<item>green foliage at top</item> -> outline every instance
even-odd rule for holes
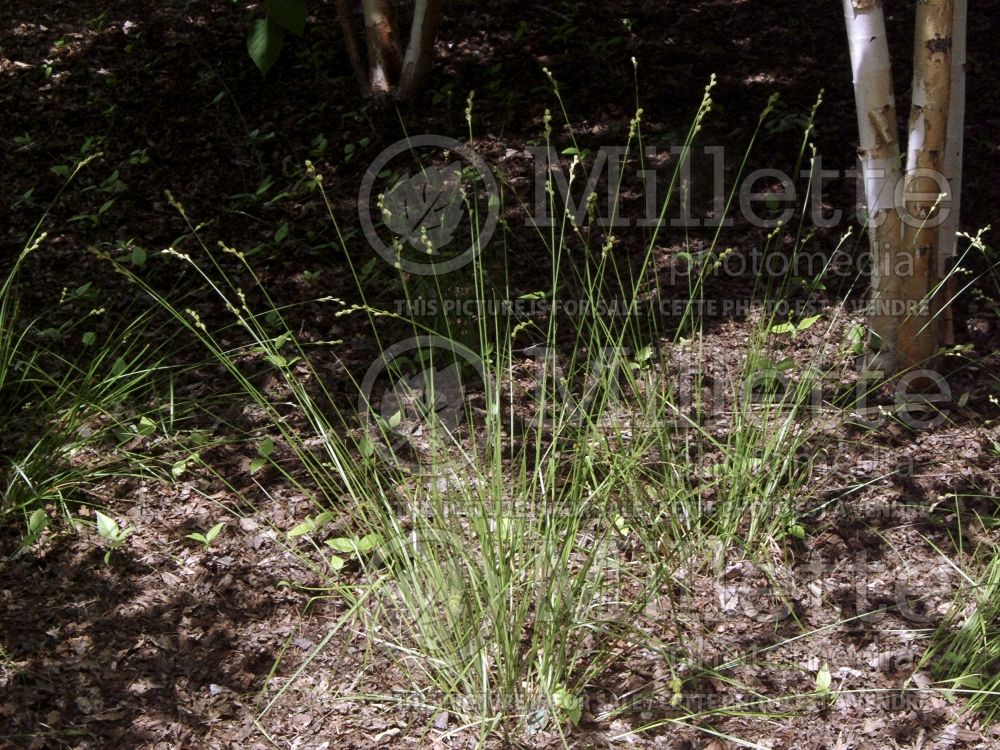
[[[305,27],[307,14],[305,0],[267,0],[266,4],[267,16],[256,20],[247,39],[247,47],[250,57],[263,74],[267,74],[277,61],[284,45],[284,39],[286,32],[299,36],[303,35]]]

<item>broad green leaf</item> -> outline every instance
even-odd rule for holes
[[[251,474],[255,473],[262,469],[267,463],[267,458],[256,458],[251,461],[249,469]]]
[[[865,330],[863,326],[859,325],[854,325],[849,331],[847,335],[847,346],[850,352],[854,354],[859,354],[863,353],[864,347],[864,340]]]
[[[306,520],[293,527],[286,535],[290,538],[294,538],[309,533],[315,529],[315,522],[312,518],[307,516]]]
[[[771,327],[770,331],[773,333],[778,334],[794,333],[796,330],[796,326],[791,323],[784,323],[780,324],[777,324]]]
[[[191,539],[200,543],[207,545],[208,541],[205,535],[197,532],[186,534],[186,538]]]
[[[258,451],[259,455],[265,458],[269,457],[272,453],[274,448],[274,441],[270,438],[265,438],[258,447]]]
[[[368,458],[374,454],[375,448],[371,440],[365,435],[358,443],[358,447],[359,451],[363,457]]]
[[[335,572],[339,572],[344,567],[346,563],[345,559],[337,555],[332,555],[329,559],[329,565]]]
[[[96,340],[96,334],[92,331],[88,331],[83,334],[82,339],[82,344],[89,346],[93,344]]]
[[[147,261],[147,251],[143,248],[137,247],[132,250],[131,261],[135,266],[143,266]]]
[[[787,357],[774,364],[774,369],[782,371],[794,368],[795,364],[795,360],[791,357]]]
[[[574,725],[579,723],[582,712],[582,703],[580,699],[561,687],[552,694],[553,702],[570,720]]]
[[[148,417],[144,416],[140,418],[137,427],[137,433],[142,436],[148,436],[154,433],[156,429],[156,423]]]
[[[348,554],[354,554],[358,549],[358,542],[356,538],[342,537],[338,537],[326,541],[325,543],[336,551]]]
[[[112,365],[111,370],[111,375],[116,377],[121,375],[126,369],[127,365],[123,357],[118,357]]]
[[[266,7],[270,18],[281,27],[299,36],[303,35],[306,22],[307,13],[305,0],[267,0]]]
[[[828,664],[824,663],[817,673],[816,678],[816,691],[825,693],[829,691],[832,683],[832,675]]]
[[[813,315],[802,319],[798,325],[798,330],[801,331],[806,330],[816,323],[821,317],[820,315]]]
[[[39,508],[34,511],[29,518],[28,521],[27,527],[30,534],[36,535],[42,531],[48,525],[49,519],[44,510]]]
[[[254,26],[248,37],[247,44],[248,53],[255,64],[262,73],[266,74],[273,66],[279,57],[284,41],[284,32],[281,27],[269,17],[255,21]]]
[[[118,524],[112,519],[103,513],[95,510],[95,515],[98,533],[104,538],[110,541],[118,539],[120,531]]]
[[[357,543],[357,552],[366,552],[376,547],[382,543],[382,536],[376,533],[370,533],[361,538]]]
[[[289,223],[285,222],[278,228],[274,234],[273,238],[276,243],[281,243],[287,238],[289,234],[289,229],[288,224]]]
[[[208,531],[205,535],[206,539],[206,543],[209,544],[216,538],[225,524],[224,522],[219,522],[210,529]]]

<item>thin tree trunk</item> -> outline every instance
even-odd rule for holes
[[[372,93],[387,93],[398,83],[402,59],[402,49],[399,39],[393,6],[391,0],[362,0],[368,51],[369,72],[368,81]]]
[[[893,307],[899,303],[900,239],[900,208],[896,187],[900,179],[900,155],[890,60],[881,0],[843,0],[852,67],[859,135],[859,154],[864,182],[872,263],[872,296],[869,320],[878,354],[873,363],[874,368],[891,371],[895,368],[899,311]]]
[[[403,62],[399,88],[399,97],[406,101],[412,100],[419,91],[430,69],[433,58],[434,45],[441,16],[443,0],[416,0],[411,30],[408,44]]]
[[[940,333],[942,345],[954,345],[954,317],[951,303],[954,295],[955,283],[954,277],[947,274],[947,264],[955,256],[960,218],[965,96],[967,0],[954,0],[950,89],[946,142],[942,170],[950,186],[949,199],[942,204],[950,211],[939,228],[938,257],[937,269],[938,279],[944,279],[944,288],[941,300]]]
[[[902,367],[921,367],[931,362],[937,350],[939,322],[931,317],[938,307],[931,299],[937,274],[939,235],[938,227],[939,211],[935,206],[941,195],[939,180],[943,168],[950,95],[953,0],[922,0],[917,6],[917,20],[914,47],[914,68],[905,187],[906,203],[903,232],[903,251],[912,257],[913,274],[901,277],[900,293],[905,300],[926,303],[926,308],[902,319],[898,333],[898,365]]]
[[[346,50],[362,96],[366,97],[372,94],[365,65],[361,55],[352,9],[347,0],[336,0],[336,7],[344,38]]]

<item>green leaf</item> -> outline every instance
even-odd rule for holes
[[[345,566],[347,561],[343,558],[337,555],[332,555],[329,559],[329,565],[335,572],[339,572]]]
[[[288,360],[284,356],[274,353],[276,354],[269,354],[265,357],[268,362],[274,366],[280,368],[288,366]]]
[[[778,334],[794,333],[796,329],[795,325],[791,323],[784,323],[780,324],[777,324],[771,327],[770,331],[773,333]]]
[[[274,449],[274,441],[270,438],[265,438],[258,447],[258,452],[260,456],[267,458],[271,455]]]
[[[48,525],[49,519],[44,510],[39,508],[34,511],[29,518],[27,526],[29,533],[36,536]]]
[[[148,436],[154,433],[156,429],[156,423],[147,416],[140,417],[137,427],[137,433],[141,436]]]
[[[794,524],[788,527],[788,531],[789,535],[795,538],[801,540],[805,540],[806,534],[804,527],[800,524]]]
[[[117,377],[123,374],[127,367],[126,361],[122,357],[118,357],[112,365],[110,371],[112,376]]]
[[[358,541],[356,538],[344,537],[338,537],[325,541],[326,544],[337,551],[348,554],[354,554],[358,549]]]
[[[251,460],[249,470],[252,475],[257,472],[264,467],[267,463],[267,458],[256,458],[256,459]]]
[[[274,234],[273,238],[276,243],[281,243],[287,238],[289,234],[289,229],[288,224],[289,223],[285,222],[278,228]]]
[[[774,369],[779,371],[783,371],[791,369],[795,367],[795,360],[791,357],[787,357],[774,364]]]
[[[205,535],[197,532],[186,534],[186,538],[194,540],[207,546],[208,545],[208,541]]]
[[[357,543],[357,552],[366,552],[376,547],[382,543],[382,536],[376,533],[370,533],[361,538]]]
[[[103,513],[95,510],[95,515],[98,533],[104,538],[110,541],[115,541],[119,538],[120,530],[118,524],[112,519]]]
[[[824,663],[817,673],[816,678],[816,691],[823,693],[829,692],[832,682],[832,675],[828,664]]]
[[[402,411],[398,411],[389,417],[387,424],[391,430],[399,426],[402,420]]]
[[[865,330],[863,326],[859,325],[854,325],[849,331],[847,335],[847,346],[849,351],[854,354],[858,355],[864,352],[864,344]]]
[[[265,75],[272,68],[280,55],[284,40],[284,32],[281,27],[269,18],[256,20],[247,40],[247,47],[250,57],[261,72]]]
[[[187,459],[181,459],[174,463],[171,468],[171,476],[176,479],[183,475],[187,469]]]
[[[219,522],[210,529],[208,531],[205,535],[206,539],[206,544],[210,544],[218,535],[226,523],[222,522]]]
[[[369,458],[374,454],[375,450],[374,444],[372,442],[366,435],[358,443],[358,447],[359,451],[364,458]]]
[[[140,267],[145,265],[147,261],[147,251],[143,248],[137,247],[133,249],[131,257],[131,262],[135,265]]]
[[[290,538],[294,538],[309,533],[314,530],[316,525],[314,519],[308,515],[305,520],[294,527],[286,534]]]
[[[266,7],[270,18],[281,27],[299,36],[303,35],[306,21],[306,0],[267,0]]]
[[[570,720],[574,725],[579,723],[582,712],[582,703],[579,698],[568,692],[565,688],[561,687],[552,694],[553,702]]]
[[[806,330],[816,323],[821,317],[820,315],[813,315],[802,319],[798,325],[798,330],[801,331]]]
[[[92,331],[88,331],[83,334],[82,339],[82,343],[87,346],[94,344],[96,340],[96,334]]]
[[[66,165],[56,165],[52,167],[51,166],[50,171],[58,176],[63,177],[68,176],[70,172],[70,167]]]

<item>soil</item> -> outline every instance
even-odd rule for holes
[[[134,291],[88,251],[94,248],[126,257],[137,249],[190,251],[194,244],[166,192],[182,204],[210,247],[218,240],[252,254],[266,287],[288,304],[329,294],[353,303],[358,297],[321,199],[306,189],[305,159],[319,169],[342,227],[356,226],[358,186],[371,159],[407,133],[436,133],[469,142],[520,199],[531,205],[534,174],[525,149],[543,142],[545,109],[552,109],[557,149],[573,144],[544,69],[552,71],[580,150],[623,144],[639,101],[644,136],[664,154],[681,143],[712,73],[718,78],[700,142],[726,144],[726,181],[734,182],[744,149],[772,92],[782,95],[774,118],[757,139],[747,168],[795,169],[803,119],[823,91],[813,142],[827,169],[853,168],[857,129],[840,7],[808,14],[800,3],[617,1],[591,4],[451,1],[447,6],[426,95],[400,114],[383,102],[362,102],[341,44],[333,3],[311,3],[307,37],[289,41],[277,66],[263,78],[246,57],[245,33],[260,10],[246,4],[176,0],[153,3],[42,0],[0,7],[0,205],[4,210],[0,257],[13,259],[64,181],[63,165],[94,156],[47,216],[45,249],[32,257],[22,292],[24,308],[60,320],[65,292],[92,281],[108,311],[135,312]],[[77,510],[97,502],[141,529],[104,565],[103,547],[91,532],[53,534],[31,552],[16,555],[22,529],[12,524],[0,531],[0,747],[287,748],[476,747],[477,733],[405,701],[409,685],[386,655],[372,650],[363,633],[332,630],[346,607],[335,595],[313,599],[316,571],[286,551],[275,529],[290,529],[314,508],[310,499],[265,474],[266,491],[246,478],[251,453],[230,446],[207,454],[218,475],[185,474],[177,485],[118,477],[88,487]],[[928,429],[834,424],[817,450],[818,475],[799,511],[809,522],[808,540],[797,549],[775,550],[771,570],[732,555],[717,569],[692,564],[676,572],[684,616],[675,619],[666,603],[647,608],[642,626],[682,645],[688,675],[715,670],[679,701],[662,700],[670,670],[641,653],[627,652],[586,698],[581,723],[569,736],[570,747],[728,748],[739,738],[766,748],[998,748],[1000,732],[936,690],[920,656],[959,588],[963,554],[943,555],[963,532],[995,546],[997,531],[962,529],[971,511],[995,517],[1000,479],[998,383],[1000,324],[986,284],[956,302],[958,355],[944,372],[955,399],[947,421]],[[972,233],[996,220],[1000,69],[993,34],[1000,1],[983,0],[971,10],[962,227]],[[350,363],[361,374],[377,350],[369,335],[326,313],[309,311],[296,324],[306,339],[344,338]],[[701,721],[685,712],[769,700],[811,691],[823,664],[829,665],[835,699],[781,703],[782,719],[747,715]],[[514,212],[504,217],[516,293],[534,292],[540,272],[538,235]],[[914,2],[890,4],[891,49],[898,53],[896,89],[905,101]],[[745,316],[705,316],[706,348],[724,359],[747,342]],[[864,289],[850,278],[813,300],[854,320]],[[158,289],[195,289],[193,272],[158,261],[141,270]],[[740,221],[724,235],[724,244],[747,252],[764,244],[766,232]],[[694,214],[710,210],[711,162],[695,160]],[[222,372],[204,368],[181,390],[215,396],[229,388]],[[854,210],[854,182],[838,179],[822,195],[825,209]],[[184,537],[220,520],[220,506],[236,511],[209,550]],[[745,297],[752,277],[718,278],[708,295],[719,299]],[[777,354],[806,360],[822,342],[806,332]],[[373,300],[393,299],[387,272],[376,267],[369,280]],[[515,741],[523,747],[560,747],[559,734],[544,730]],[[623,257],[639,258],[649,233],[623,232]],[[657,264],[668,270],[683,237],[657,242]],[[152,438],[138,438],[129,449],[151,455],[167,451]],[[840,228],[822,233],[815,245],[830,252],[839,242]],[[382,701],[343,700],[344,691],[390,696]],[[473,137],[469,139],[464,109],[473,90]],[[606,709],[627,700],[635,707],[608,719]],[[988,259],[968,256],[963,265],[980,273]],[[248,411],[232,419],[252,428],[256,416]],[[210,300],[195,291],[193,305],[210,310]],[[623,184],[637,196],[638,177],[631,173]],[[348,245],[372,256],[362,236]],[[642,211],[638,197],[625,210]]]

